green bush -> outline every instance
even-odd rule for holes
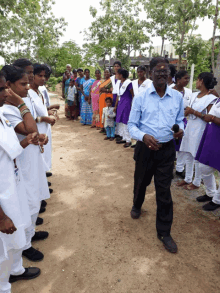
[[[58,83],[58,78],[57,78],[53,76],[51,76],[47,83],[48,87],[51,88],[52,91],[55,91],[56,90],[56,86],[59,82]]]

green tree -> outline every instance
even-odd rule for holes
[[[205,72],[206,71],[210,72],[211,70],[211,41],[206,41],[201,38],[201,36],[193,36],[188,40],[187,47],[184,48],[187,53],[187,59],[188,65],[190,68],[192,64],[195,64],[194,78],[196,79],[201,72]],[[217,56],[217,51],[216,53],[216,58]]]
[[[146,29],[147,25],[146,21],[139,19],[140,6],[136,5],[134,0],[102,0],[100,3],[102,15],[98,17],[96,8],[91,7],[90,12],[94,19],[89,28],[85,33],[86,40],[90,45],[86,45],[83,47],[89,48],[89,52],[95,51],[96,59],[105,58],[105,54],[111,55],[115,52],[115,57],[120,59],[125,67],[129,67],[131,52],[137,50],[146,50],[146,44],[149,40]]]
[[[164,0],[152,0],[144,1],[146,0],[141,0],[141,4],[142,3],[147,16],[148,22],[148,28],[151,32],[151,36],[157,36],[161,37],[162,42],[161,47],[161,56],[163,56],[164,41],[167,39],[171,39],[176,21],[175,20],[172,16],[171,10],[170,1]]]
[[[50,63],[53,51],[58,47],[59,40],[63,33],[67,24],[63,18],[57,19],[52,12],[52,6],[54,2],[50,0],[36,0],[34,1],[30,1],[36,9],[29,9],[28,12],[17,14],[12,11],[7,17],[0,17],[0,25],[3,29],[1,31],[1,45],[0,54],[9,64],[14,59],[21,56],[31,58],[36,61]],[[38,3],[40,8],[34,6],[34,2]],[[29,0],[26,0],[28,5]],[[21,3],[26,1],[19,1]]]
[[[66,64],[71,64],[72,68],[76,69],[82,66],[83,64],[81,50],[79,46],[73,41],[67,41],[69,42],[64,42],[61,47],[57,48],[55,53],[54,55],[54,59],[53,64],[51,64],[55,70],[57,76],[62,75],[66,68]]]

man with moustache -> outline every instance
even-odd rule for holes
[[[178,92],[170,88],[167,84],[169,73],[169,67],[165,59],[161,57],[156,57],[151,60],[150,65],[152,84],[148,87],[146,91],[140,93],[134,98],[128,124],[128,127],[131,137],[138,140],[135,150],[134,159],[136,162],[134,178],[134,194],[133,205],[130,216],[134,219],[138,219],[141,214],[141,207],[145,198],[146,188],[151,182],[153,175],[156,192],[157,211],[156,220],[156,226],[158,238],[162,241],[165,247],[170,253],[177,253],[177,246],[170,234],[173,217],[173,204],[170,189],[172,179],[175,156],[175,149],[173,141],[173,137],[177,139],[182,137],[184,126],[183,121],[184,115],[184,111],[182,95]],[[179,132],[173,133],[172,128],[174,124],[179,124]]]

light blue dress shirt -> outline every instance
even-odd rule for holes
[[[162,98],[158,95],[152,82],[152,85],[145,91],[140,93],[134,97],[129,119],[128,124],[128,129],[130,134],[132,138],[142,141],[144,135],[148,134],[152,136],[157,139],[159,143],[164,143],[169,141],[173,139],[173,133],[171,129],[174,124],[178,124],[180,129],[184,130],[184,125],[183,121],[184,117],[184,110],[183,99],[182,94],[175,90],[167,86],[165,94]]]

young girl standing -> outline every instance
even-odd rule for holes
[[[190,76],[189,78],[188,72],[184,70],[181,70],[175,74],[175,84],[172,88],[180,92],[183,96],[184,105],[184,109],[190,105],[191,97],[192,99],[192,91],[185,87],[188,85]],[[174,140],[176,152],[177,152],[176,170],[176,174],[184,179],[185,177],[184,166],[185,168],[185,152],[180,152],[181,139],[177,145],[176,140]],[[185,117],[184,119],[184,127],[186,128],[187,123],[187,119]]]
[[[0,110],[0,159],[2,167],[0,171],[0,253],[0,292],[11,292],[11,283],[23,279],[32,279],[40,275],[40,269],[32,267],[33,268],[24,268],[22,261],[22,251],[27,242],[25,231],[31,224],[30,212],[29,209],[24,186],[22,174],[20,171],[19,159],[16,158],[22,153],[23,149],[32,143],[38,143],[37,133],[28,135],[19,144],[19,142],[13,128],[8,120],[4,116]],[[6,90],[6,81],[3,73],[1,71],[0,76],[0,107],[2,107],[8,97]],[[27,114],[27,107],[23,106],[18,108],[24,118]],[[15,103],[16,103],[16,99],[11,99]]]
[[[37,240],[41,240],[48,237],[48,232],[35,232],[35,225],[40,208],[41,201],[50,198],[45,172],[43,156],[38,145],[29,145],[21,154],[19,157],[21,170],[24,180],[28,197],[29,206],[32,222],[31,226],[27,229],[26,233],[28,241],[23,253],[29,260],[38,261],[43,259],[43,254],[32,247],[31,242],[32,236]],[[24,102],[28,92],[28,77],[24,70],[20,68],[12,66],[6,66],[2,68],[5,73],[8,88],[12,90],[13,101],[9,96],[6,103],[3,107],[4,114],[12,125],[16,132],[19,140],[20,141],[24,140],[27,135],[34,132],[38,132],[37,126],[32,114],[26,110],[26,115],[22,118],[22,114],[16,106],[17,103],[27,108],[27,106]],[[47,139],[44,134],[39,134],[42,144],[47,143]]]
[[[117,109],[116,120],[116,124],[117,122],[119,126],[118,129],[120,137],[116,139],[116,143],[120,144],[123,143],[125,148],[131,146],[131,139],[130,135],[128,131],[127,125],[131,109],[132,101],[134,95],[131,81],[128,79],[129,73],[127,70],[123,69],[119,69],[118,72],[118,76],[121,82],[118,85],[117,89],[118,95],[115,107],[115,113]]]
[[[200,162],[200,168],[202,176],[206,191],[206,194],[197,198],[197,202],[209,202],[202,207],[206,211],[213,211],[220,207],[220,184],[217,190],[215,177],[214,172],[220,172],[220,162],[219,158],[220,140],[220,99],[219,97],[212,107],[209,113],[204,116],[204,119],[207,123],[203,136],[201,140],[197,154],[195,159]]]

